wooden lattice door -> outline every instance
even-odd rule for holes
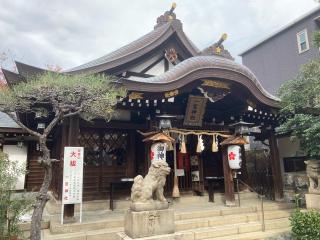
[[[81,129],[79,137],[79,144],[84,147],[85,151],[84,152],[84,199],[97,199],[106,198],[109,190],[110,182],[117,178],[126,177],[128,163],[127,159],[128,155],[128,145],[129,133],[125,131],[108,130],[100,129]]]

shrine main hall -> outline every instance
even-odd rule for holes
[[[62,160],[54,165],[54,177],[50,188],[55,199],[59,201],[62,197],[63,151],[65,146],[84,146],[83,201],[108,200],[111,195],[116,199],[127,199],[130,195],[130,184],[119,184],[112,190],[112,184],[131,179],[139,174],[146,175],[151,162],[150,149],[153,142],[144,140],[153,134],[162,133],[175,140],[166,146],[165,158],[172,170],[167,179],[165,197],[172,197],[173,188],[178,186],[178,197],[182,198],[188,195],[206,196],[209,185],[208,179],[216,179],[215,191],[225,194],[225,203],[231,205],[235,204],[234,172],[228,164],[228,145],[236,145],[240,147],[242,166],[240,180],[249,186],[252,182],[247,170],[245,149],[248,139],[241,128],[256,129],[249,134],[258,141],[267,141],[270,149],[270,178],[271,199],[281,199],[283,195],[281,171],[277,143],[274,130],[278,125],[279,99],[266,91],[252,72],[246,67],[236,62],[224,45],[228,35],[222,34],[220,39],[203,50],[199,50],[183,31],[183,23],[176,17],[174,4],[172,8],[157,18],[154,29],[140,38],[106,55],[61,73],[74,75],[81,74],[106,74],[116,77],[115,83],[127,90],[127,95],[116,104],[117,113],[109,123],[99,118],[90,123],[78,116],[71,117],[55,128],[49,139],[49,145],[53,158]],[[1,129],[6,139],[4,143],[14,143],[21,135],[28,146],[27,156],[27,173],[25,177],[25,190],[32,191],[38,189],[43,179],[43,171],[36,160],[40,154],[36,141],[18,129]],[[50,71],[16,61],[17,73],[3,69],[8,86],[12,86],[32,76]],[[25,124],[36,130],[39,123],[48,124],[50,117],[40,119],[28,114],[25,118]]]

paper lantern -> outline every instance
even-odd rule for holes
[[[241,169],[242,160],[241,151],[241,147],[237,145],[232,145],[228,146],[228,157],[229,167],[232,169]]]
[[[166,161],[166,151],[167,147],[166,143],[162,142],[156,142],[158,143],[154,143],[151,147],[150,156],[150,160],[153,161],[157,161],[161,160],[162,161]]]

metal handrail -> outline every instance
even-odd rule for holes
[[[247,187],[252,191],[258,195],[258,199],[260,196],[261,202],[261,216],[262,214],[261,218],[262,230],[264,233],[265,229],[265,224],[264,209],[264,205],[263,198],[265,197],[264,195],[259,193],[256,191],[250,186],[244,182],[240,179],[237,180]]]

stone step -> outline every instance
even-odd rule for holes
[[[69,233],[63,234],[59,234],[53,235],[49,232],[51,231],[47,229],[41,232],[41,239],[44,240],[79,240],[86,240],[86,234],[83,232]]]
[[[283,234],[287,233],[291,231],[291,228],[287,227],[289,228],[283,228],[270,230],[263,232],[262,231],[256,232],[245,233],[241,234],[229,235],[227,236],[214,238],[214,240],[264,240],[271,237],[275,237],[280,235]]]
[[[175,212],[175,217],[176,227],[178,231],[195,228],[206,227],[226,224],[231,223],[237,223],[255,221],[260,221],[261,217],[261,212],[257,212],[256,207],[242,207],[228,208],[213,210],[206,209],[180,212]],[[119,213],[116,217],[109,216],[108,219],[102,218],[99,220],[90,220],[80,223],[78,222],[61,225],[57,219],[50,221],[50,230],[52,234],[58,234],[92,230],[107,229],[117,227],[122,227],[124,223],[123,214]],[[272,210],[268,210],[266,207],[265,212],[265,220],[271,219],[289,217],[291,213],[291,209]],[[115,214],[114,212],[109,214]],[[273,209],[275,208],[268,208]]]
[[[197,196],[189,195],[183,196],[177,199],[173,199],[169,197],[167,198],[171,206],[176,207],[181,207],[183,208],[185,204],[191,204],[195,203],[202,204],[200,203],[208,204],[208,197],[206,193],[204,196]],[[83,201],[83,211],[90,211],[109,210],[110,203],[108,199],[103,200]],[[50,215],[57,215],[61,213],[61,201],[55,200],[53,196],[51,196],[51,200],[47,202],[46,207],[47,210]],[[114,209],[125,210],[129,208],[130,202],[129,198],[121,200],[118,199],[114,200]],[[253,199],[257,199],[257,195],[254,193],[246,191],[240,192],[240,199],[244,200]],[[224,203],[224,193],[215,193],[214,198],[215,196],[215,204]],[[78,212],[80,205],[76,203],[75,208],[75,212]],[[236,196],[235,196],[237,201],[237,194]]]
[[[295,207],[294,204],[288,203],[278,202],[274,202],[266,201],[268,202],[264,202],[264,207],[263,205],[264,211],[276,210],[291,209],[293,209]],[[257,210],[260,211],[261,207],[261,205],[259,204],[257,205],[255,206],[257,206]]]
[[[50,232],[53,234],[61,234],[66,233],[83,232],[93,230],[110,229],[119,227],[123,227],[124,223],[124,221],[123,217],[119,218],[105,219],[99,220],[86,222],[78,223],[80,222],[73,223],[69,223],[61,225],[60,222],[56,221],[51,221],[50,228]]]
[[[194,210],[189,210],[191,209],[186,208],[186,210],[180,209],[176,209],[175,220],[191,219],[195,218],[219,216],[234,214],[249,213],[256,212],[261,213],[261,207],[259,206],[256,203],[251,206],[232,207],[228,208],[220,208],[220,209],[216,206],[213,205],[212,208],[206,208]],[[274,211],[285,210],[289,210],[293,208],[293,207],[294,206],[283,203],[266,202],[264,205],[264,212]]]
[[[261,214],[255,213],[240,213],[242,214],[237,214],[217,216],[213,217],[203,218],[204,217],[198,218],[188,219],[175,221],[176,231],[181,231],[207,227],[214,227],[222,225],[234,224],[239,223],[257,222],[261,222]],[[279,219],[288,218],[291,214],[291,210],[279,210],[275,211],[267,211],[264,216],[265,220]]]
[[[264,216],[265,220],[275,219],[282,218],[289,218],[291,215],[293,211],[292,209],[280,209],[282,210],[277,210],[265,211]],[[260,220],[261,218],[261,212],[258,212],[259,218]]]
[[[257,213],[242,213],[242,214],[218,216],[209,218],[204,218],[181,220],[176,221],[176,233],[183,233],[187,239],[214,239],[217,237],[239,235],[246,233],[258,232],[262,230],[262,226]],[[73,240],[77,239],[84,240],[108,240],[117,239],[117,233],[123,231],[123,219],[113,219],[106,221],[99,221],[79,224],[81,223],[66,224],[62,226],[54,225],[48,230],[43,230],[43,239],[54,240],[62,239],[63,240]],[[287,216],[291,213],[288,209],[287,211],[270,211],[265,214],[265,228],[267,232],[277,231],[277,229],[286,229],[290,226],[290,222]],[[253,234],[251,239],[255,239]],[[246,237],[250,235],[242,235]],[[237,239],[239,238],[229,238],[232,239]],[[239,239],[245,239],[244,237]]]
[[[291,227],[290,226],[290,220],[287,218],[280,218],[278,219],[266,220],[265,225],[265,229],[268,230],[283,228]]]
[[[61,225],[57,217],[50,221],[50,231],[54,234],[64,233],[68,233],[82,231],[103,229],[105,228],[122,227],[124,223],[123,214],[122,212],[110,212],[106,211],[104,216],[108,216],[108,220],[104,217],[99,220],[86,220],[81,223],[78,222]],[[199,218],[205,218],[218,216],[233,215],[245,213],[253,213],[256,211],[255,207],[243,207],[239,208],[232,208],[212,210],[205,209],[199,210],[192,210],[184,212],[175,212],[175,220],[183,220]],[[94,215],[95,211],[87,214],[87,218],[93,219],[98,217]],[[117,215],[115,216],[111,215]]]
[[[258,222],[259,220],[259,215],[256,213],[245,213],[241,214],[233,215],[218,216],[206,218],[199,218],[183,220],[175,221],[176,232],[177,231],[191,230],[193,229],[209,227],[215,227],[223,225],[235,224],[242,223],[246,223],[255,221]]]
[[[51,234],[49,230],[44,230],[42,234],[42,239],[45,240],[60,240],[58,239],[65,240],[113,240],[117,238],[117,233],[121,232],[123,231],[123,227],[117,227],[119,228],[101,229],[97,230],[83,231],[71,233],[57,234]]]
[[[222,237],[226,236],[246,233],[257,232],[262,231],[262,226],[261,222],[253,221],[254,222],[240,223],[210,227],[200,228],[191,230],[194,234],[194,238],[195,240],[206,239],[214,239],[217,237]],[[283,218],[279,219],[267,220],[265,223],[265,227],[266,231],[277,229],[281,229],[290,227],[290,222],[288,218]]]
[[[213,208],[212,210],[207,208],[198,210],[191,211],[185,210],[187,211],[176,212],[175,215],[175,220],[182,220],[198,218],[204,218],[217,216],[232,215],[244,213],[252,213],[257,212],[257,211],[256,207],[252,206],[254,207],[239,207],[241,208],[235,207],[229,208],[215,209]]]
[[[250,222],[248,223],[242,223],[226,225],[219,226],[213,227],[202,228],[191,230],[194,234],[194,239],[198,240],[203,239],[213,239],[217,237],[220,237],[242,233],[253,232],[261,231],[261,224],[258,222]]]

